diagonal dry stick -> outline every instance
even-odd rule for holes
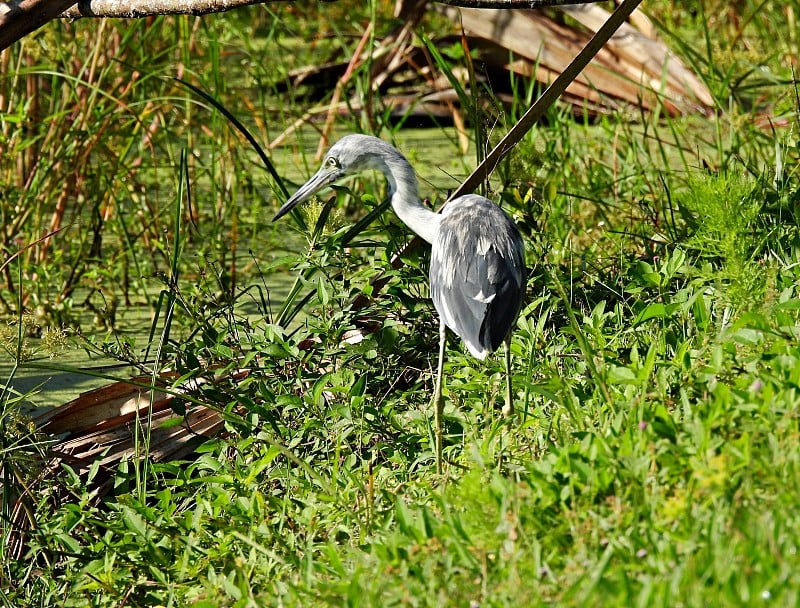
[[[541,95],[507,134],[449,198],[448,202],[458,197],[473,191],[481,182],[487,178],[500,162],[544,114],[547,110],[576,78],[633,12],[642,0],[624,0],[619,6],[569,65]]]
[[[575,58],[532,105],[508,133],[476,168],[450,197],[445,204],[460,196],[473,191],[480,183],[487,178],[503,159],[545,113],[550,106],[560,97],[569,85],[580,73],[640,4],[642,0],[624,0]],[[372,282],[372,296],[360,294],[353,300],[352,307],[358,309],[366,305],[368,300],[387,283],[389,279],[386,275],[379,275]],[[420,238],[415,236],[411,241],[392,257],[391,266],[395,270],[403,265],[402,259],[423,242]]]

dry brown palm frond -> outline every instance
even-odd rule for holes
[[[164,462],[189,458],[202,443],[221,434],[225,429],[223,413],[220,409],[191,398],[204,383],[223,381],[239,382],[247,377],[248,371],[238,370],[217,378],[199,378],[178,382],[178,374],[164,373],[154,382],[150,376],[141,376],[113,383],[82,394],[72,401],[47,411],[34,419],[36,431],[33,437],[39,447],[36,458],[24,471],[20,466],[8,471],[3,476],[15,480],[9,496],[13,504],[9,532],[5,535],[5,552],[18,559],[23,554],[28,533],[36,523],[36,508],[41,501],[58,502],[70,499],[69,490],[62,484],[63,476],[59,472],[66,465],[83,481],[98,501],[111,487],[120,462],[146,459],[150,462]]]
[[[532,79],[544,86],[553,81],[585,45],[611,13],[596,5],[575,5],[547,11],[519,9],[481,9],[442,7],[438,9],[455,23],[453,33],[438,37],[434,42],[443,50],[457,42],[462,27],[470,48],[479,57],[475,64],[484,67],[476,78],[489,82],[499,101],[509,101],[511,93],[503,88],[510,82],[510,73]],[[659,38],[651,22],[643,13],[637,10],[567,90],[561,101],[571,105],[576,115],[596,115],[631,107],[646,111],[663,110],[673,115],[689,113],[710,114],[714,102],[706,86]],[[408,33],[417,25],[421,11],[418,0],[399,2],[396,14],[408,19],[400,33],[386,38],[372,52],[372,86],[395,117],[410,115],[442,117],[458,112],[458,96],[438,71],[421,43],[410,44]],[[337,81],[340,97],[346,81],[340,80],[351,65],[345,61],[301,68],[289,76],[295,90],[302,88],[312,97],[322,98]],[[369,104],[355,94],[350,102],[326,109],[329,119],[337,112],[367,112]],[[325,112],[320,108],[305,115],[304,121],[316,120]]]

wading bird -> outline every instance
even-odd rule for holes
[[[504,415],[513,415],[513,405],[509,342],[512,328],[520,311],[525,290],[526,276],[523,241],[513,220],[492,201],[479,195],[466,195],[451,201],[439,215],[426,208],[418,197],[418,183],[411,165],[398,150],[376,137],[355,134],[346,136],[331,147],[321,167],[280,209],[273,220],[278,220],[298,204],[345,175],[371,169],[382,171],[388,182],[388,192],[394,212],[408,227],[432,246],[429,276],[431,297],[440,318],[440,345],[437,375],[434,393],[437,472],[442,473],[442,420],[444,404],[442,386],[446,331],[447,326],[462,339],[471,354],[481,360],[504,344],[507,387]]]

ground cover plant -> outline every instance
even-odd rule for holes
[[[145,458],[121,463],[101,499],[97,485],[65,465],[54,471],[41,467],[45,439],[33,433],[17,409],[24,397],[4,388],[0,423],[3,529],[0,599],[7,606],[284,606],[795,605],[798,599],[800,351],[798,324],[800,104],[791,69],[798,57],[796,15],[779,3],[747,1],[733,9],[722,3],[653,3],[652,13],[675,48],[703,79],[717,100],[718,114],[706,117],[608,115],[589,125],[556,106],[497,172],[491,187],[525,233],[530,274],[528,296],[512,345],[518,416],[512,425],[499,414],[504,388],[501,357],[479,364],[451,339],[446,362],[446,475],[435,475],[431,396],[438,323],[427,297],[425,250],[411,252],[400,269],[389,265],[409,234],[384,207],[382,180],[363,179],[319,202],[279,232],[267,223],[283,194],[224,115],[170,77],[200,84],[264,141],[303,113],[303,101],[279,92],[280,75],[312,53],[298,42],[313,22],[332,34],[319,43],[348,53],[372,19],[379,36],[388,8],[375,4],[359,16],[337,7],[253,9],[200,21],[158,19],[152,24],[65,25],[104,35],[111,45],[56,29],[2,78],[12,95],[12,73],[35,81],[46,131],[38,136],[3,114],[3,179],[26,204],[3,195],[4,258],[49,230],[67,229],[3,266],[3,304],[12,314],[2,340],[24,374],[23,342],[36,365],[37,336],[25,336],[22,309],[37,312],[26,326],[70,331],[76,345],[130,362],[148,373],[170,368],[185,379],[211,379],[185,399],[221,410],[230,432],[201,446],[192,460],[153,464]],[[428,181],[426,195],[438,195],[425,165],[463,174],[474,160],[438,139],[436,150],[376,115],[343,119],[342,130],[368,130],[397,142]],[[302,181],[316,163],[300,142],[272,161],[287,187]],[[34,488],[21,556],[12,552],[20,487]],[[138,336],[125,331],[126,310],[135,304],[154,311],[153,332]],[[491,139],[514,121],[511,114],[477,120]],[[15,162],[30,148],[46,167],[25,172]],[[78,326],[87,305],[111,331]],[[72,183],[67,206],[59,203],[63,182]],[[246,96],[232,86],[234,73],[245,79]],[[378,273],[387,279],[379,297],[372,297]],[[73,235],[69,247],[55,247],[61,234]],[[530,91],[516,82],[520,108]],[[366,87],[366,72],[357,73],[353,85]],[[225,372],[247,369],[244,382]]]

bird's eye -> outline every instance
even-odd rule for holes
[[[334,168],[338,167],[339,164],[336,158],[332,157],[328,157],[327,163],[330,167]]]

